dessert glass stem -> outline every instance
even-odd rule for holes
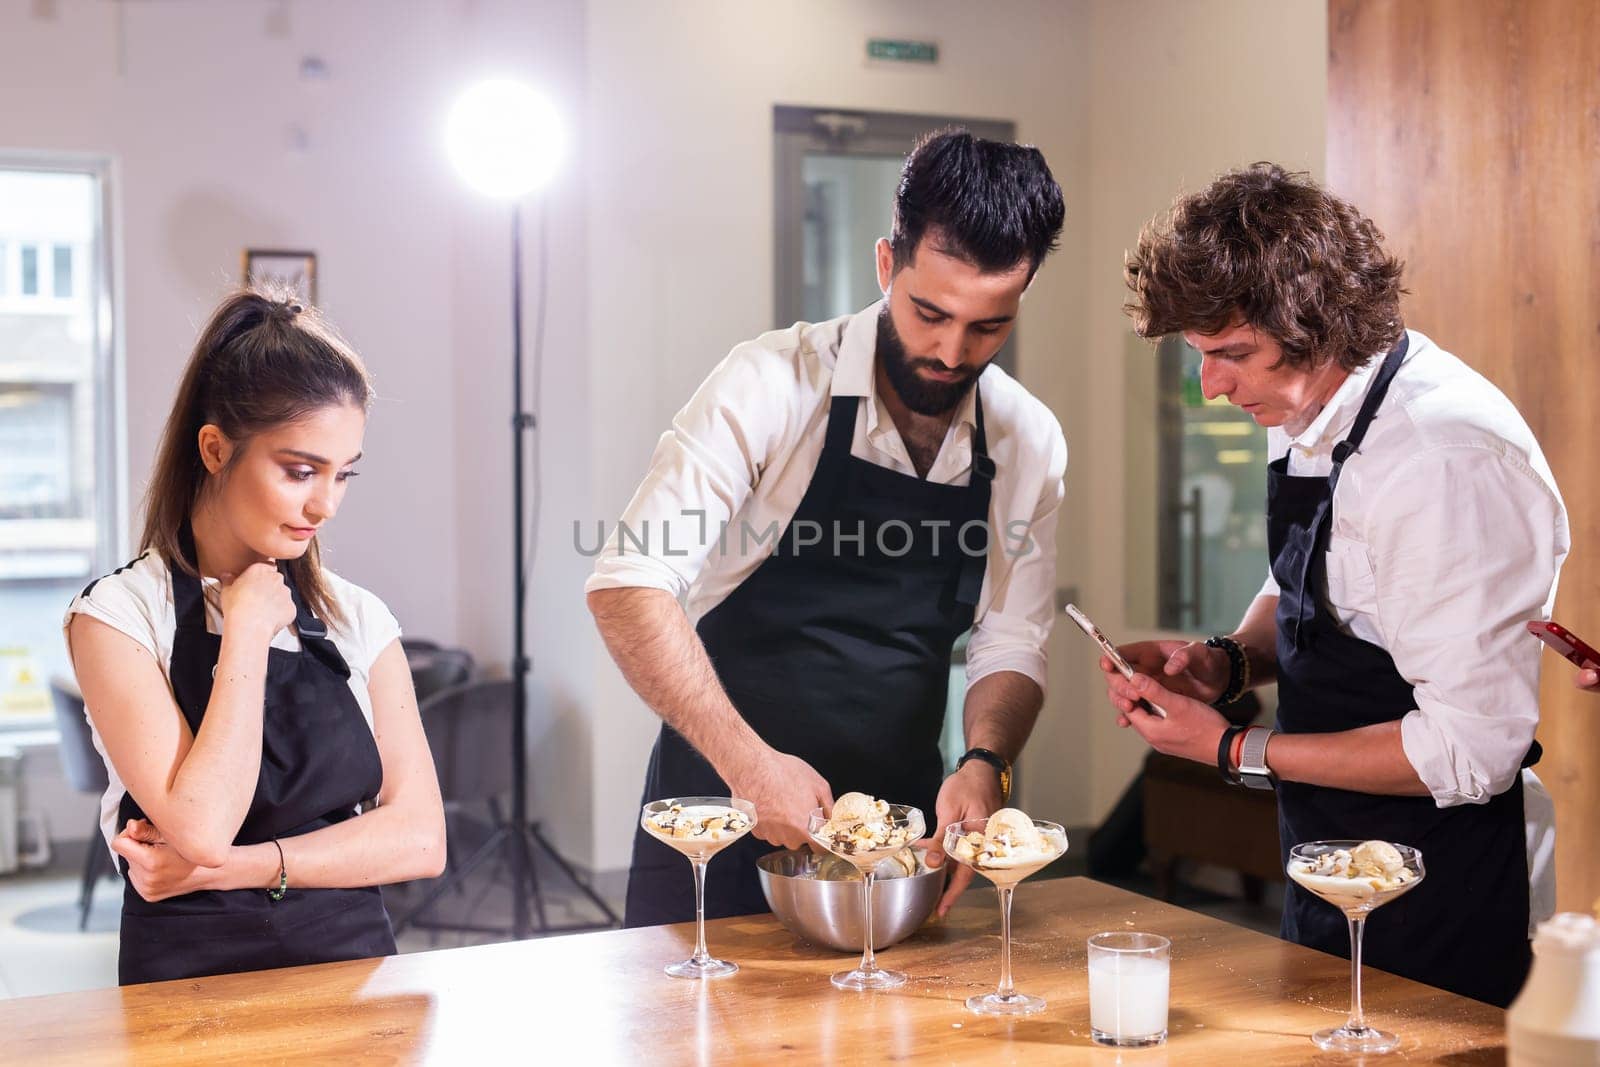
[[[705,964],[711,961],[706,945],[705,932],[704,900],[707,859],[690,859],[694,874],[696,903],[696,917],[697,937],[693,960],[696,964]]]
[[[863,954],[859,970],[870,973],[877,970],[873,938],[873,922],[872,891],[874,879],[874,869],[868,868],[863,871],[863,915],[864,943]]]
[[[1364,933],[1365,915],[1353,916],[1346,914],[1351,944],[1351,1007],[1346,1029],[1355,1032],[1361,1032],[1367,1030],[1362,1006],[1361,971],[1362,942]]]
[[[1004,998],[1013,996],[1015,992],[1012,978],[1011,959],[1011,909],[1014,886],[997,886],[1002,918],[1002,939],[1001,974],[997,995]]]

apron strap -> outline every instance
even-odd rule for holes
[[[177,628],[206,633],[206,621],[202,583],[197,576],[198,567],[196,546],[190,523],[186,519],[178,530],[178,543],[183,561],[168,561],[172,587]],[[182,565],[184,561],[195,569],[193,573]]]
[[[974,383],[974,427],[971,471],[968,490],[968,514],[987,525],[988,521],[993,481],[996,475],[996,466],[987,452],[987,442],[980,387]],[[985,538],[985,550],[983,555],[964,554],[958,581],[956,600],[959,604],[976,608],[980,597],[990,543],[995,531],[989,529]]]
[[[832,397],[821,462],[836,461],[850,455],[860,396],[839,395]]]
[[[1316,610],[1315,594],[1310,588],[1311,566],[1323,547],[1334,494],[1345,462],[1360,450],[1360,446],[1408,350],[1408,336],[1403,330],[1400,339],[1388,353],[1375,375],[1348,435],[1333,448],[1333,467],[1327,478],[1327,492],[1318,506],[1311,523],[1312,541],[1300,562],[1299,588],[1301,592],[1301,604],[1293,623],[1291,638],[1296,648],[1306,648],[1308,643],[1302,627],[1309,613]]]
[[[1333,452],[1333,466],[1329,479],[1329,493],[1330,501],[1344,463],[1350,456],[1359,452],[1361,444],[1408,350],[1408,335],[1403,332],[1400,339],[1387,355],[1377,372],[1347,437],[1335,446]]]
[[[328,628],[324,621],[316,617],[301,594],[290,570],[288,562],[280,560],[277,565],[289,588],[296,610],[295,627],[303,648],[309,652],[342,677],[349,678],[350,668],[328,635]]]

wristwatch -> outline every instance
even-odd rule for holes
[[[969,760],[977,759],[994,767],[999,774],[1002,793],[1002,804],[1009,803],[1012,783],[1012,766],[1010,762],[998,754],[986,748],[975,747],[970,749],[957,760],[957,771]]]
[[[1268,743],[1275,732],[1269,728],[1261,726],[1251,726],[1245,732],[1240,753],[1238,768],[1238,780],[1244,785],[1252,789],[1273,790],[1277,783],[1277,778],[1268,766],[1265,758]]]

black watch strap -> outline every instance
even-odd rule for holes
[[[993,751],[982,747],[975,747],[970,749],[959,758],[957,764],[958,771],[968,760],[977,759],[990,765],[1003,775],[1009,771],[1010,767],[1008,761]]]
[[[1218,769],[1225,781],[1230,784],[1241,784],[1241,780],[1233,771],[1230,758],[1231,750],[1235,739],[1250,727],[1234,725],[1226,728],[1219,744],[1217,756],[1217,763]]]

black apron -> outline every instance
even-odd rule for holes
[[[1294,844],[1323,839],[1380,839],[1416,847],[1422,851],[1426,877],[1418,887],[1374,911],[1368,920],[1363,949],[1365,964],[1502,1007],[1510,1003],[1523,982],[1531,960],[1528,938],[1529,894],[1521,777],[1486,804],[1438,808],[1431,797],[1380,796],[1291,782],[1278,785],[1280,844],[1285,864]],[[1326,733],[1398,720],[1416,707],[1413,690],[1383,648],[1342,632],[1322,602],[1333,496],[1343,464],[1357,451],[1407,351],[1405,335],[1376,372],[1348,437],[1335,447],[1329,476],[1290,477],[1287,455],[1268,466],[1268,519],[1272,572],[1281,590],[1276,620],[1279,685],[1278,729],[1285,733]],[[1349,939],[1344,914],[1289,881],[1280,931],[1286,940],[1349,958]],[[1523,765],[1537,761],[1536,743]]]
[[[128,984],[390,955],[397,949],[379,888],[296,889],[291,869],[288,895],[274,903],[264,890],[199,891],[153,903],[144,900],[129,881],[125,889],[120,936],[119,983]],[[261,768],[251,806],[232,844],[243,846],[304,834],[351,818],[362,799],[377,795],[383,772],[373,735],[348,684],[349,670],[321,621],[313,616],[291,580],[301,652],[269,648],[265,688]],[[208,702],[222,637],[207,632],[201,582],[176,564],[170,567],[177,623],[169,674],[176,701],[192,731],[198,735]],[[130,819],[146,817],[130,793],[124,795],[119,806],[118,830]],[[192,535],[186,526],[181,535],[182,548],[192,561],[195,557]],[[118,859],[126,879],[127,861]]]
[[[831,402],[823,451],[803,500],[772,554],[698,624],[698,633],[735,708],[767,745],[805,760],[826,780],[834,796],[853,790],[921,808],[931,835],[943,769],[940,745],[953,643],[972,625],[986,567],[990,494],[995,469],[987,453],[981,396],[976,397],[970,485],[936,484],[851,456],[859,397],[835,396]],[[692,920],[695,915],[692,875],[683,856],[639,829],[635,835],[624,923],[631,927]],[[728,795],[729,789],[710,765],[678,732],[663,724],[648,766],[642,800],[691,795]],[[707,880],[707,918],[768,911],[754,861],[774,848],[749,834],[719,855]],[[744,532],[730,527],[726,537],[741,538]]]

